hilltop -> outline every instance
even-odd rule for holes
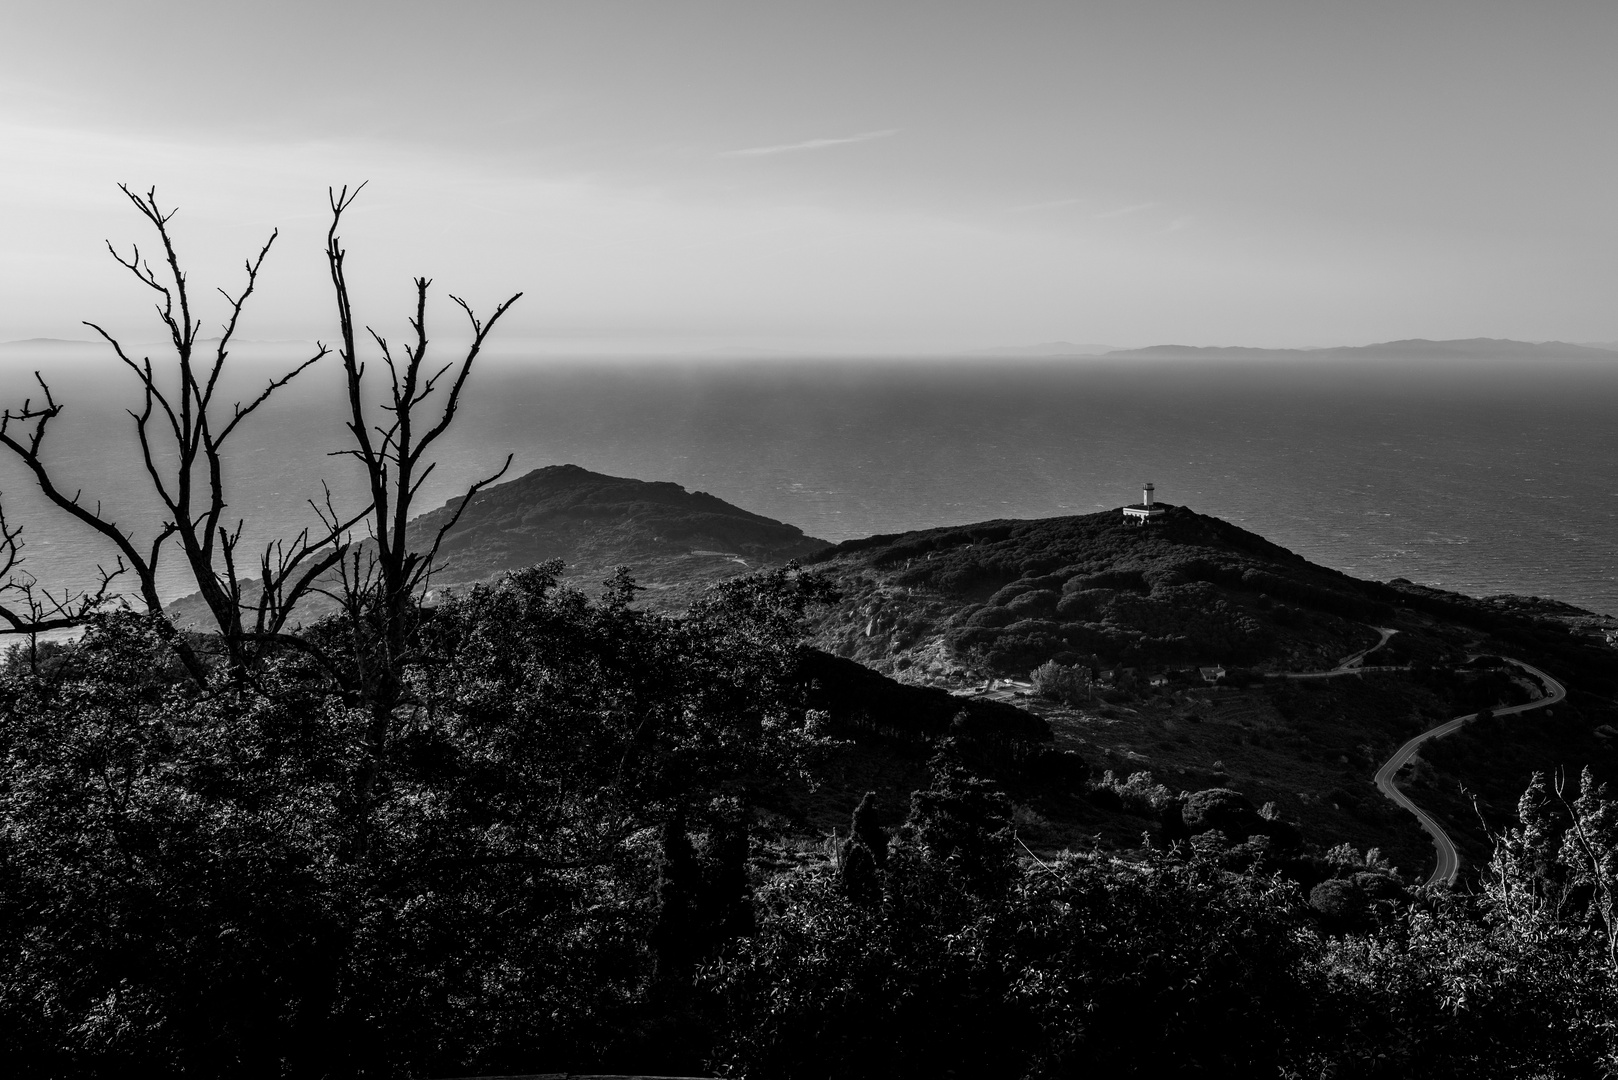
[[[1063,518],[994,521],[848,541],[818,553],[809,561],[844,584],[845,606],[820,626],[820,641],[832,650],[885,670],[908,671],[917,655],[943,648],[982,675],[1018,673],[1051,659],[1067,662],[1093,653],[1109,666],[1221,664],[1309,671],[1368,643],[1365,623],[1392,617],[1389,592],[1313,563],[1245,529],[1171,505],[1159,523],[1145,529],[1126,523],[1118,511]]]
[[[569,580],[594,586],[620,565],[629,567],[639,583],[673,603],[690,597],[704,584],[751,570],[780,565],[827,548],[827,542],[806,535],[798,527],[750,512],[705,492],[690,492],[673,482],[650,482],[596,473],[574,464],[544,467],[477,493],[446,538],[440,553],[446,569],[434,579],[447,585],[482,580],[500,573],[552,559],[563,559]],[[458,497],[412,521],[409,534],[414,543],[428,542],[462,503]]]

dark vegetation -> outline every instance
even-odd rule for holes
[[[632,573],[617,570],[589,594],[565,585],[557,560],[428,597],[442,555],[517,562],[530,550],[501,532],[569,536],[587,560],[647,542],[663,555],[712,541],[770,562],[809,540],[710,497],[563,469],[480,490],[411,525],[411,505],[488,330],[464,303],[474,343],[450,365],[428,363],[425,278],[403,349],[372,335],[386,379],[371,403],[336,230],[351,195],[334,193],[328,248],[351,411],[349,456],[368,478],[370,502],[257,557],[257,575],[225,515],[224,442],[253,406],[224,409],[213,394],[256,261],[218,345],[206,354],[156,199],[129,196],[161,238],[167,278],[134,256],[119,261],[155,293],[177,357],[178,381],[129,360],[145,406],[132,414],[155,494],[176,520],[139,542],[75,497],[51,499],[90,530],[122,536],[124,558],[89,595],[54,594],[19,576],[0,589],[0,619],[27,636],[0,668],[0,1064],[8,1075],[428,1076],[619,1070],[787,1077],[1175,1075],[1598,1076],[1618,1066],[1618,807],[1591,775],[1533,774],[1509,816],[1490,772],[1486,864],[1466,892],[1416,891],[1375,843],[1397,816],[1362,790],[1384,748],[1457,711],[1506,705],[1535,693],[1501,657],[1516,655],[1588,684],[1546,727],[1560,752],[1604,750],[1599,701],[1613,688],[1604,655],[1530,601],[1475,602],[1411,586],[1353,582],[1221,522],[1174,507],[1162,529],[1128,530],[1109,518],[1000,523],[842,544],[811,572],[791,563],[718,583],[677,613],[644,602]],[[207,617],[202,631],[179,629],[150,582],[171,543],[190,567]],[[1544,754],[1530,727],[1485,718],[1426,767],[1481,768],[1471,738],[1508,742],[1521,769]],[[50,489],[42,435],[61,407],[46,398],[5,413],[6,446]],[[1047,701],[959,697],[937,684],[1046,665]],[[1367,623],[1399,629],[1379,671],[1318,682],[1269,677],[1331,663],[1376,643]],[[0,574],[21,565],[21,531],[0,522]],[[144,613],[113,604],[112,583],[133,573]],[[85,624],[78,643],[39,643],[34,631]],[[1226,664],[1217,687],[1183,665]]]
[[[695,1066],[678,1041],[636,1025],[680,1024],[677,989],[718,944],[750,925],[746,870],[752,791],[807,764],[817,743],[792,695],[798,614],[815,585],[781,573],[732,585],[678,621],[631,612],[624,578],[598,602],[556,587],[554,563],[443,604],[418,626],[396,723],[377,745],[373,714],[300,651],[267,657],[242,684],[202,694],[187,680],[154,616],[102,616],[82,644],[55,651],[35,674],[18,653],[0,685],[0,892],[5,1050],[11,1075],[96,1074],[111,1071],[371,1075],[513,1069],[537,1059],[562,1067],[644,1055]],[[356,628],[337,619],[311,628],[313,638],[349,636]]]
[[[1618,691],[1612,650],[1590,631],[1588,613],[1532,598],[1475,599],[1403,582],[1369,583],[1317,566],[1239,527],[1172,506],[1159,526],[1127,525],[1118,512],[1034,521],[1002,521],[853,540],[811,557],[842,597],[816,620],[814,642],[908,683],[961,690],[1005,676],[1047,683],[1054,669],[1073,673],[1066,692],[1042,696],[1030,684],[1020,704],[1050,722],[1057,744],[1122,777],[1144,770],[1177,791],[1229,784],[1277,805],[1320,843],[1379,846],[1407,872],[1416,873],[1432,857],[1426,835],[1373,788],[1373,771],[1406,739],[1455,715],[1527,700],[1521,672],[1497,658],[1508,655],[1542,667],[1573,688],[1571,700],[1556,709],[1506,720],[1511,753],[1496,753],[1488,737],[1472,730],[1433,745],[1413,774],[1425,802],[1459,836],[1473,867],[1487,860],[1490,844],[1461,785],[1483,795],[1497,821],[1534,772],[1591,763],[1618,767],[1613,739],[1596,733],[1618,722],[1610,701]],[[1053,817],[1052,843],[1072,844],[1083,830],[1126,844],[1128,825],[1088,817],[1077,807]],[[1310,680],[1279,678],[1288,673],[1326,670],[1379,642],[1376,626],[1398,631],[1365,659],[1362,675]],[[1226,669],[1217,686],[1207,685],[1198,669],[1215,664]]]
[[[887,670],[912,670],[919,648],[938,639],[977,673],[1023,675],[1052,658],[1065,663],[1094,655],[1103,667],[1169,668],[1213,664],[1270,671],[1317,671],[1377,642],[1367,624],[1400,630],[1374,663],[1460,666],[1472,652],[1496,652],[1549,663],[1594,693],[1611,696],[1618,688],[1609,651],[1593,638],[1573,632],[1545,603],[1508,597],[1486,602],[1397,580],[1386,584],[1359,580],[1313,563],[1250,532],[1182,507],[1169,507],[1160,524],[1144,528],[1127,524],[1117,512],[1029,521],[1001,521],[852,540],[812,555],[808,561],[838,583],[844,601],[822,618],[816,638],[828,649]]]
[[[1097,780],[1089,798],[1151,817],[1155,843],[1126,861],[1104,850],[1034,857],[1019,839],[1018,803],[971,764],[970,739],[938,737],[907,811],[886,818],[875,799],[849,800],[853,818],[835,845],[806,849],[763,808],[786,774],[820,767],[827,713],[809,708],[796,624],[822,588],[812,577],[782,571],[732,584],[682,619],[634,611],[622,578],[598,601],[555,585],[555,566],[526,571],[443,604],[422,621],[401,722],[379,754],[367,747],[368,711],[353,708],[317,663],[291,652],[263,661],[248,684],[199,694],[148,616],[99,618],[83,643],[50,651],[36,672],[18,652],[0,678],[0,1050],[8,1075],[455,1075],[571,1069],[811,1077],[1155,1075],[1201,1072],[1387,1076],[1596,1075],[1617,1049],[1611,929],[1618,809],[1593,780],[1532,788],[1474,894],[1413,894],[1373,851],[1311,848],[1293,825],[1228,788],[1178,794],[1139,778]]]
[[[893,589],[892,595],[868,598],[848,588],[850,606],[864,601],[873,610],[853,618],[848,606],[829,617],[823,635],[829,647],[860,659],[878,660],[939,634],[954,653],[977,656],[987,671],[1024,674],[1045,661],[1097,654],[1109,666],[1274,663],[1302,670],[1351,651],[1364,635],[1363,624],[1393,617],[1387,602],[1365,594],[1359,582],[1310,563],[1242,529],[1172,506],[1159,525],[1144,529],[1126,524],[1117,513],[1032,521],[1006,521],[845,542],[812,558],[836,579],[863,574]]]

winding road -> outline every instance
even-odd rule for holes
[[[1453,884],[1459,869],[1459,854],[1453,842],[1441,825],[1398,788],[1396,781],[1397,774],[1415,757],[1424,743],[1453,733],[1478,716],[1475,712],[1453,718],[1414,737],[1401,746],[1375,773],[1374,782],[1384,796],[1416,816],[1420,825],[1433,839],[1437,860],[1434,870],[1424,884]],[[1518,667],[1540,682],[1543,692],[1541,697],[1525,704],[1492,710],[1495,716],[1513,715],[1548,706],[1565,699],[1567,691],[1563,684],[1539,669],[1519,660],[1503,657],[1508,662]],[[1375,645],[1340,660],[1336,668],[1315,672],[1287,673],[1282,677],[1300,679],[1326,678],[1378,670],[1405,670],[1401,667],[1367,668],[1363,663],[1366,657],[1384,646],[1397,630],[1373,626],[1382,637]]]
[[[1399,789],[1395,777],[1414,757],[1425,742],[1449,735],[1478,717],[1478,713],[1469,713],[1455,718],[1415,736],[1398,749],[1376,772],[1374,782],[1383,795],[1416,816],[1422,828],[1432,837],[1437,857],[1437,864],[1425,884],[1453,883],[1459,871],[1459,856],[1455,845],[1441,825]],[[1548,706],[1565,699],[1567,691],[1564,685],[1536,667],[1511,658],[1503,658],[1539,680],[1544,690],[1544,696],[1528,703],[1493,710],[1495,716],[1513,715]]]
[[[1363,662],[1368,655],[1382,648],[1398,630],[1379,627],[1371,627],[1380,633],[1380,640],[1374,645],[1342,658],[1335,668],[1321,671],[1284,673],[1281,677],[1296,679],[1318,679],[1377,670],[1396,670],[1376,667],[1365,668]]]

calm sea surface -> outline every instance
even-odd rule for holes
[[[1230,520],[1319,562],[1368,579],[1402,577],[1476,595],[1510,592],[1549,596],[1608,614],[1618,607],[1618,363],[1560,362],[1293,363],[852,361],[490,363],[478,372],[421,508],[435,506],[513,453],[513,473],[559,462],[702,490],[829,540],[978,520],[1088,513],[1137,500],[1141,481],[1155,481],[1159,499]],[[343,445],[336,386],[314,378],[241,430],[230,474],[232,512],[249,518],[249,535],[268,539],[278,523],[308,520],[304,500],[318,496],[323,475],[341,500],[356,490],[346,461],[325,456]],[[55,367],[58,398],[71,404],[46,446],[68,482],[139,530],[156,520],[140,508],[142,475],[122,407],[136,404],[118,370],[77,361]],[[29,569],[46,582],[77,583],[107,550],[47,513],[16,466],[0,461],[0,485],[11,520],[27,524]],[[22,399],[34,360],[8,356],[0,362],[0,388],[8,405]],[[179,575],[169,575],[168,592],[190,592]]]

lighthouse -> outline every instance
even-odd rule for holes
[[[1154,502],[1154,485],[1148,481],[1143,487],[1141,503],[1124,506],[1122,511],[1126,521],[1141,526],[1151,524],[1159,520],[1165,512],[1163,507]]]

